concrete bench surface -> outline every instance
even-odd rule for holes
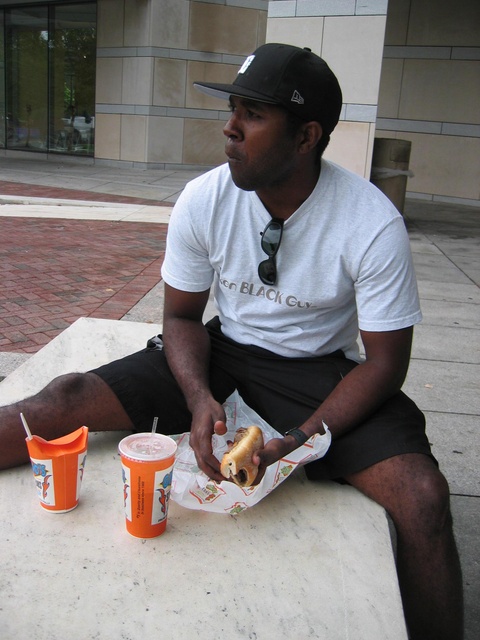
[[[86,638],[121,638],[132,640],[161,637],[214,640],[226,637],[270,640],[319,638],[326,640],[407,640],[387,520],[383,509],[351,488],[333,483],[308,483],[302,469],[254,507],[236,516],[191,511],[171,502],[166,534],[146,541],[132,537],[125,531],[120,464],[117,446],[124,433],[90,433],[88,457],[79,506],[68,514],[50,514],[39,506],[29,465],[0,473],[1,594],[0,623],[3,638],[46,637],[55,640]],[[146,340],[161,329],[158,325],[94,319],[80,319],[0,383],[0,406],[33,393],[61,372],[87,369],[143,347]]]

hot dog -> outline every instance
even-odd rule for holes
[[[254,452],[264,447],[263,435],[261,429],[257,426],[249,426],[251,427],[238,429],[235,435],[233,446],[230,451],[224,454],[221,463],[221,472],[224,477],[233,480],[239,487],[248,487],[252,485],[258,473],[258,467],[253,463],[252,458]]]

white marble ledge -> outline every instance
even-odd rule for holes
[[[172,502],[166,534],[151,540],[134,539],[125,531],[120,467],[117,445],[123,433],[90,433],[87,463],[79,507],[68,514],[48,514],[39,506],[29,466],[0,472],[0,594],[0,626],[3,638],[48,638],[52,640],[119,637],[128,640],[142,640],[167,635],[173,639],[215,640],[223,637],[285,640],[315,638],[326,640],[407,640],[388,527],[383,510],[350,487],[305,481],[303,471],[286,481],[259,504],[236,517],[188,510]],[[147,339],[160,330],[159,325],[81,318],[0,383],[0,405],[35,392],[55,376],[70,370],[83,370],[143,347]]]
[[[0,473],[0,560],[1,624],[3,638],[27,638],[35,631],[35,637],[56,640],[88,638],[122,638],[133,640],[166,636],[173,639],[190,638],[209,640],[226,637],[285,640],[315,638],[333,640],[407,640],[389,536],[383,511],[352,488],[329,483],[309,483],[301,472],[288,480],[257,505],[236,517],[188,510],[171,502],[167,531],[162,537],[146,540],[132,538],[124,527],[120,462],[116,450],[121,433],[91,434],[80,503],[76,510],[66,514],[49,514],[39,507],[29,466]]]
[[[0,383],[0,406],[25,398],[39,391],[56,376],[73,371],[85,371],[144,348],[148,339],[161,332],[161,325],[156,324],[89,318],[80,318],[39,351],[33,355]]]

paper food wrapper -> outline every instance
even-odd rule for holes
[[[315,434],[306,443],[275,463],[268,467],[261,482],[254,487],[242,488],[229,481],[218,483],[207,477],[198,467],[193,449],[189,446],[189,433],[173,436],[178,446],[172,480],[171,499],[187,508],[227,514],[237,514],[249,507],[253,506],[270,493],[294,471],[297,466],[305,464],[324,456],[330,446],[331,435],[328,430],[325,435]],[[227,443],[232,441],[238,428],[256,425],[262,429],[265,443],[273,438],[284,437],[275,430],[244,402],[236,390],[225,402],[224,406],[227,417],[227,432],[224,436],[213,435],[212,442],[214,454],[220,461],[229,448]]]

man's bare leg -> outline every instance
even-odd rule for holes
[[[133,428],[131,421],[116,396],[105,382],[95,374],[91,373],[84,374],[74,373],[61,376],[55,379],[36,395],[11,405],[0,407],[0,470],[26,463],[29,459],[25,439],[26,435],[19,414],[23,413],[33,433],[49,440],[65,435],[85,424],[92,431],[128,430]]]
[[[461,569],[453,533],[449,502],[449,489],[445,479],[431,459],[421,454],[408,454],[391,458],[347,478],[348,482],[384,507],[393,519],[397,534],[397,569],[407,625],[412,640],[461,640],[463,636],[463,595]]]

